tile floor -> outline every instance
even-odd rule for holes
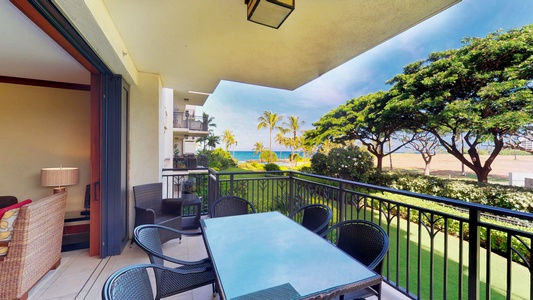
[[[62,300],[101,299],[101,292],[103,284],[110,274],[125,266],[140,263],[149,263],[148,257],[135,243],[131,248],[127,245],[121,255],[104,258],[90,257],[87,249],[66,252],[62,252],[62,260],[59,268],[48,273],[29,293],[29,300]],[[192,260],[200,259],[207,256],[203,238],[199,237],[184,237],[181,242],[175,239],[164,244],[164,250],[173,256],[181,259]],[[212,294],[212,289],[210,285],[164,299],[197,300],[218,300]],[[409,299],[384,284],[382,299]]]

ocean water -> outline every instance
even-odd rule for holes
[[[229,151],[230,154],[240,163],[245,162],[251,160],[259,160],[259,153],[255,155],[254,156],[254,151]],[[288,159],[291,153],[290,151],[274,151],[278,158],[279,159]],[[298,153],[302,158],[304,154],[300,151],[295,151],[295,153]]]

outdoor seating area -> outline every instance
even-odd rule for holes
[[[61,253],[61,264],[58,269],[49,272],[29,293],[29,300],[76,299],[100,299],[105,282],[114,272],[132,265],[143,264],[151,264],[147,254],[136,243],[131,247],[126,247],[120,256],[112,256],[101,259],[97,257],[90,257],[87,249],[78,250]],[[199,260],[207,256],[205,245],[201,236],[183,236],[181,242],[173,240],[163,244],[163,251],[168,255],[178,259],[189,260]],[[163,299],[190,300],[220,300],[218,293],[214,298],[211,284]],[[409,299],[386,284],[383,284],[383,299],[400,300]]]
[[[146,253],[152,265],[130,265],[115,272],[107,279],[102,292],[102,299],[126,299],[132,290],[138,290],[137,299],[158,299],[180,294],[207,285],[211,285],[213,294],[222,299],[241,299],[271,297],[275,299],[344,299],[344,294],[355,292],[357,297],[377,296],[381,300],[381,263],[388,248],[388,237],[380,227],[372,223],[362,221],[355,226],[345,226],[352,230],[326,231],[332,218],[332,211],[328,206],[320,204],[306,205],[296,210],[288,216],[276,211],[257,213],[252,203],[243,198],[232,196],[223,196],[213,202],[210,218],[201,219],[201,232],[188,232],[155,224],[138,225],[134,230],[133,236],[136,244]],[[163,250],[169,236],[184,236],[193,237],[202,235],[207,251],[206,257],[196,260],[179,259]],[[333,243],[321,236],[327,237],[329,233],[337,237],[337,242]],[[322,257],[317,262],[316,256]],[[148,269],[153,275],[151,279]]]

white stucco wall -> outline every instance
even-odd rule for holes
[[[162,111],[163,129],[164,132],[163,165],[164,168],[173,168],[173,89],[163,88],[162,92],[163,96],[163,100],[164,106]]]
[[[131,87],[130,108],[130,186],[160,181],[161,175],[162,155],[160,154],[161,136],[161,124],[160,117],[161,97],[161,81],[158,74],[139,73],[139,85]]]

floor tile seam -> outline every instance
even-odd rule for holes
[[[95,286],[95,284],[98,280],[102,274],[112,257],[113,256],[108,256],[110,257],[102,258],[96,267],[91,273],[91,275],[82,286],[76,296],[75,300],[89,299],[87,297]]]

